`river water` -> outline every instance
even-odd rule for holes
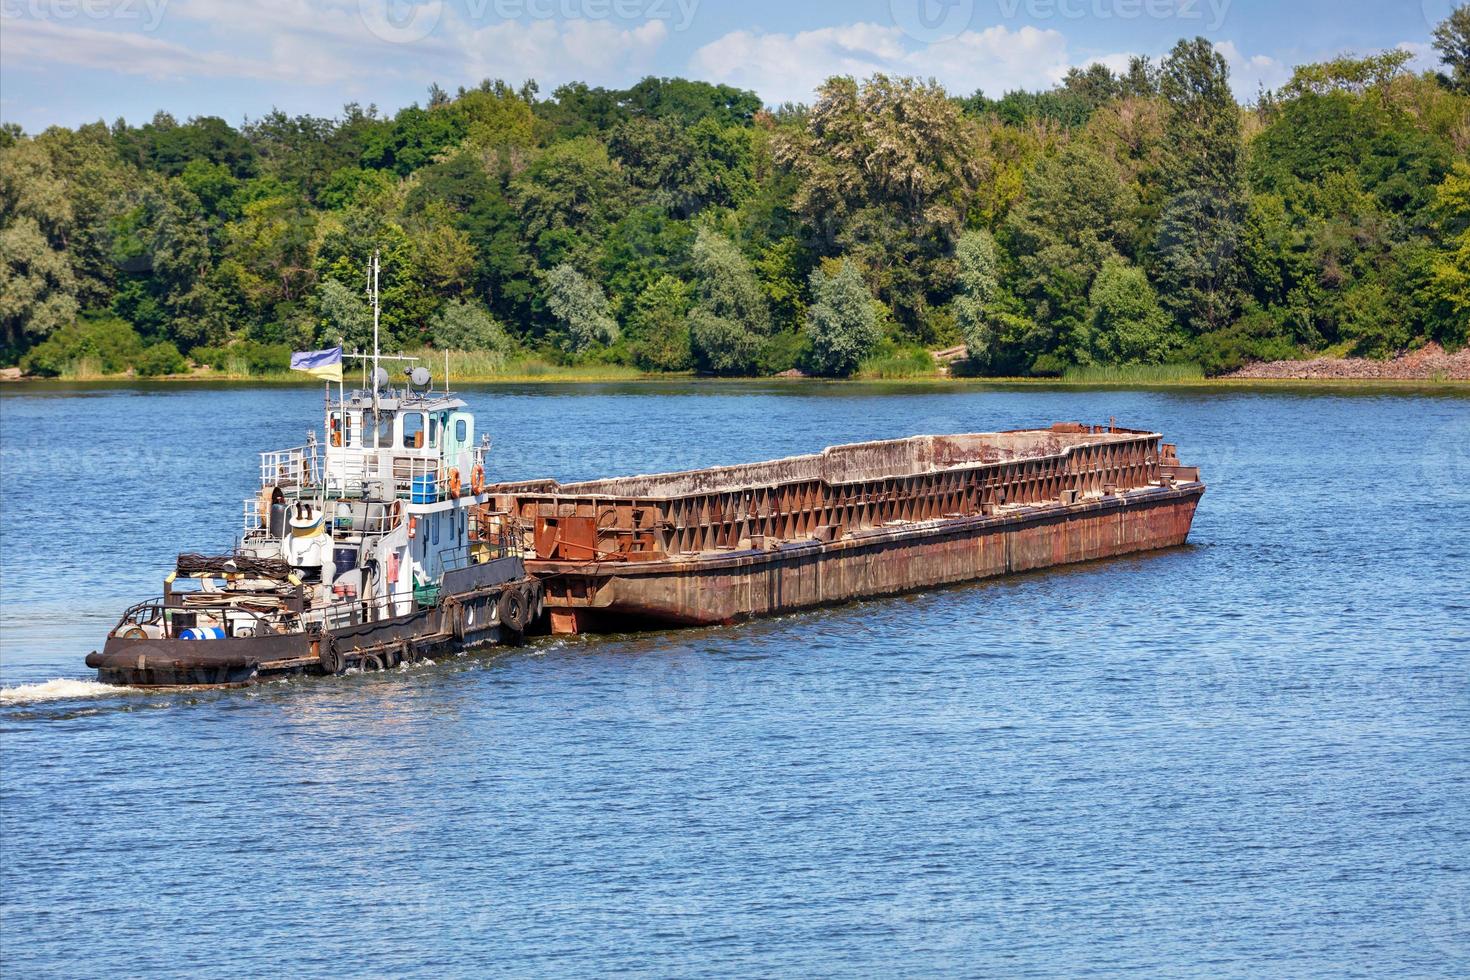
[[[1470,406],[1464,392],[1172,389],[1153,391],[675,383],[653,385],[472,387],[465,396],[495,437],[495,478],[581,478],[756,460],[860,440],[1113,418],[1166,433],[1210,485],[1186,549],[718,629],[628,637],[559,639],[377,675],[281,682],[246,691],[166,694],[98,689],[81,663],[129,602],[155,595],[175,552],[228,545],[258,474],[258,451],[302,444],[323,397],[310,387],[3,387],[0,399],[0,956],[5,975],[657,974],[998,974],[1463,975],[1470,965]]]

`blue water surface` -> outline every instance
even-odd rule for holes
[[[1470,965],[1470,397],[1434,390],[1209,389],[1111,390],[670,383],[474,387],[464,394],[495,439],[493,478],[584,478],[749,461],[859,440],[1109,419],[1163,432],[1210,483],[1188,548],[713,630],[545,641],[383,674],[280,682],[249,690],[174,694],[98,690],[81,663],[128,603],[157,594],[176,551],[228,546],[259,473],[257,451],[302,444],[323,403],[312,387],[3,387],[0,399],[0,964],[4,976],[463,975],[1073,975],[1077,974],[1458,976]]]

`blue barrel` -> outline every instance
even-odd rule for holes
[[[193,627],[183,630],[179,635],[180,640],[198,640],[225,639],[225,633],[222,627]]]
[[[412,483],[411,502],[417,504],[425,504],[434,503],[438,501],[437,480],[436,475],[427,474],[414,477]]]

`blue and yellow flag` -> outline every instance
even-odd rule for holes
[[[293,352],[291,360],[291,369],[305,372],[322,379],[339,382],[343,381],[342,366],[342,349],[340,345],[331,349],[318,351]]]

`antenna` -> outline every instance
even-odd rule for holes
[[[379,273],[380,269],[379,252],[376,248],[373,253],[372,268],[373,327],[373,367],[372,376],[374,380],[373,389],[374,435],[374,447],[380,449],[378,440],[379,420],[379,388],[378,379],[380,375],[379,358],[379,324],[380,320]]]

